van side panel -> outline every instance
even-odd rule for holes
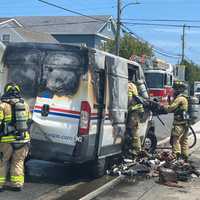
[[[128,75],[127,63],[117,58],[106,56],[105,58],[106,74],[105,91],[106,89],[105,98],[105,113],[103,123],[101,140],[99,146],[100,146],[99,151],[99,157],[103,157],[120,153],[125,132],[125,113],[127,112],[128,92],[128,80],[127,73]]]

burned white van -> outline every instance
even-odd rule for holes
[[[144,80],[144,76],[141,68],[139,64],[98,50],[64,44],[19,43],[9,44],[6,50],[4,57],[4,62],[7,69],[7,77],[8,81],[14,81],[21,85],[24,97],[30,102],[33,109],[33,123],[31,127],[31,133],[32,139],[31,143],[32,151],[32,157],[38,159],[62,162],[77,163],[91,162],[96,175],[103,173],[107,158],[121,153],[125,131],[128,97],[128,71],[132,70],[137,78]],[[148,115],[141,129],[141,135],[145,135],[148,130]],[[153,127],[150,127],[152,133]]]

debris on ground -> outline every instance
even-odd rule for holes
[[[172,155],[170,151],[161,151],[163,152],[158,152],[155,154],[151,154],[151,155],[143,152],[135,158],[132,159],[128,158],[130,159],[123,158],[120,164],[116,164],[111,167],[110,170],[107,170],[107,174],[116,176],[117,175],[123,175],[129,177],[135,177],[139,176],[149,178],[158,177],[159,179],[157,183],[171,187],[175,187],[182,188],[182,187],[179,183],[179,181],[189,181],[194,177],[199,177],[200,173],[191,163],[187,162],[186,162],[182,159],[175,160]]]

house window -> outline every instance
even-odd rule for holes
[[[99,47],[100,50],[104,50],[105,52],[106,46],[107,41],[103,40],[102,39]]]
[[[10,35],[8,34],[3,34],[2,37],[2,41],[4,44],[8,44],[10,41]]]
[[[108,22],[107,25],[107,30],[110,31],[111,31],[111,22]]]

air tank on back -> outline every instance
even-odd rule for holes
[[[145,83],[143,80],[138,80],[137,82],[138,90],[139,94],[144,98],[147,99],[149,97]]]

